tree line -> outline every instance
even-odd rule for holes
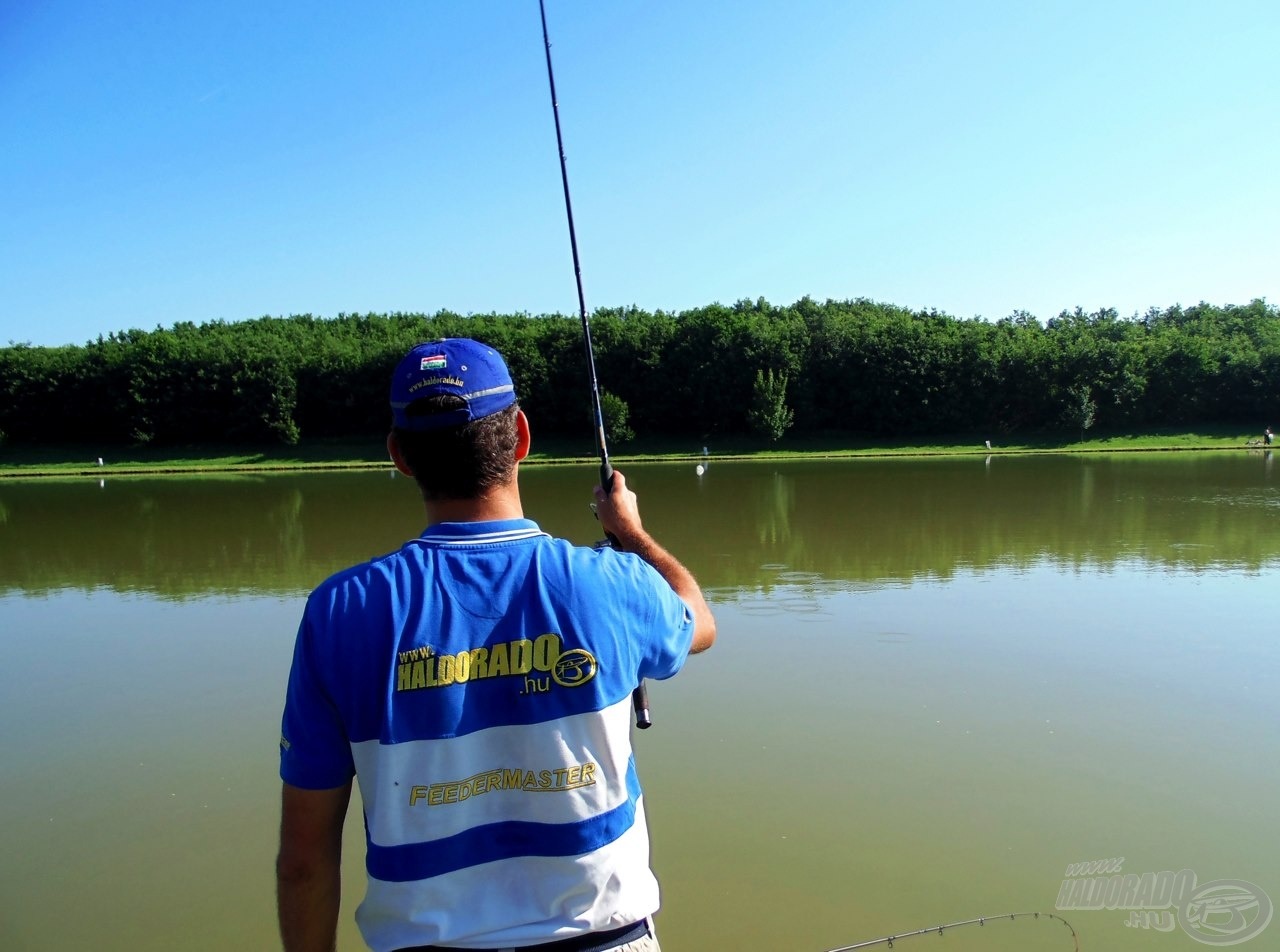
[[[1280,311],[1258,299],[1246,305],[1173,307],[1123,319],[1112,309],[1066,312],[1043,323],[1023,311],[994,322],[909,309],[863,299],[819,302],[806,297],[786,307],[748,300],[673,313],[628,307],[597,310],[590,320],[598,375],[610,439],[728,434],[903,436],[1167,427],[1219,422],[1263,426],[1280,421]],[[522,404],[543,433],[574,434],[588,427],[589,387],[579,319],[561,315],[461,315],[443,311],[434,314],[342,315],[327,320],[308,315],[116,332],[81,346],[41,347],[19,344],[0,349],[0,438],[19,443],[169,444],[295,442],[302,438],[368,436],[386,430],[388,378],[401,356],[419,341],[450,336],[470,336],[497,347],[508,359]]]

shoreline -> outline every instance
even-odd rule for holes
[[[1000,446],[973,445],[971,440],[901,445],[829,441],[819,445],[797,441],[794,445],[765,447],[738,444],[707,454],[663,448],[620,450],[609,455],[615,465],[704,461],[760,462],[813,459],[847,459],[1013,457],[1039,455],[1101,455],[1123,453],[1215,452],[1235,450],[1271,450],[1270,446],[1252,444],[1237,433],[1209,434],[1204,432],[1107,437],[1079,442],[1044,441]],[[375,456],[370,446],[339,445],[230,451],[194,448],[177,448],[170,451],[124,448],[119,462],[79,462],[85,455],[71,450],[25,448],[17,453],[0,453],[0,480],[11,480],[121,476],[163,476],[248,475],[260,473],[331,472],[391,469],[391,461]],[[595,465],[599,456],[554,446],[547,451],[531,454],[521,466]],[[8,461],[2,457],[12,454],[20,459]]]

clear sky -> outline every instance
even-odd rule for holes
[[[1280,302],[1280,6],[1275,0],[705,0],[546,0],[588,305],[677,310],[762,296],[772,302],[857,297],[993,320],[1023,309],[1045,320],[1065,309],[1115,307],[1124,316],[1174,304]],[[116,330],[297,313],[420,311],[577,312],[536,0],[220,0],[211,4],[158,0],[0,0],[0,342],[81,343]]]

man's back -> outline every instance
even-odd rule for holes
[[[630,691],[641,678],[665,678],[677,672],[689,650],[694,625],[689,611],[658,573],[634,555],[573,547],[522,520],[437,525],[395,553],[335,575],[312,593],[300,631],[286,719],[282,774],[289,783],[316,788],[338,786],[356,770],[365,806],[370,890],[356,917],[374,949],[429,944],[488,947],[534,942],[563,934],[606,929],[642,919],[657,908],[657,885],[648,867],[648,840],[630,742]]]

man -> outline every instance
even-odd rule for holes
[[[281,736],[282,820],[277,875],[280,928],[287,952],[334,949],[339,900],[341,832],[354,775],[360,784],[366,825],[368,891],[355,919],[374,952],[416,949],[657,950],[650,917],[658,906],[658,888],[648,863],[648,836],[630,742],[630,692],[640,679],[675,675],[688,655],[712,645],[716,624],[693,576],[646,533],[624,476],[616,472],[611,491],[594,489],[598,518],[622,551],[585,549],[548,536],[523,517],[517,468],[530,449],[530,431],[502,357],[475,340],[449,339],[417,346],[400,362],[391,384],[392,427],[387,447],[398,470],[419,482],[429,527],[398,551],[334,575],[311,593],[297,637]]]

